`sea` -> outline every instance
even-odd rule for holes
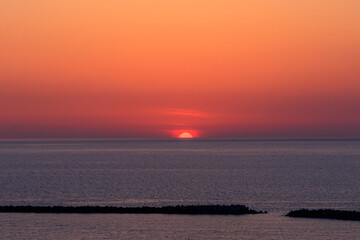
[[[227,204],[243,204],[255,210],[267,211],[267,214],[231,216],[144,214],[60,214],[0,213],[0,239],[185,239],[240,239],[245,240],[280,239],[360,239],[360,222],[322,219],[291,218],[284,216],[288,211],[303,208],[317,209],[324,208],[360,211],[360,139],[311,138],[307,139],[84,139],[0,140],[0,205],[67,206],[153,206]]]

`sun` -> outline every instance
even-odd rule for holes
[[[178,129],[174,130],[171,130],[170,132],[173,138],[184,139],[191,139],[198,138],[199,136],[199,131],[194,129]]]
[[[184,132],[182,133],[177,137],[180,138],[189,138],[187,139],[192,138],[193,138],[193,135],[188,132]]]

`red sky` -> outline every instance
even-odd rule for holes
[[[219,0],[104,0],[1,0],[0,5],[0,138],[71,137],[174,137],[187,130],[199,137],[360,137],[360,0],[257,0],[251,1]]]

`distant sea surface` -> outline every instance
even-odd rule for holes
[[[107,206],[153,206],[201,204],[244,204],[256,210],[267,210],[269,214],[238,216],[190,216],[168,215],[109,215],[99,214],[81,215],[0,213],[0,239],[177,239],[360,239],[360,222],[307,219],[292,219],[282,216],[288,211],[301,208],[324,208],[360,210],[360,142],[356,139],[308,139],[286,140],[273,139],[233,140],[214,140],[199,139],[195,140],[0,140],[0,205],[50,205],[79,206],[86,205]]]

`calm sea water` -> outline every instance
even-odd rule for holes
[[[250,216],[189,216],[167,215],[100,215],[14,214],[0,214],[0,238],[9,239],[97,239],[101,238],[140,239],[360,239],[360,223],[345,221],[302,219],[292,219],[282,216],[289,210],[301,208],[327,208],[360,210],[360,141],[344,141],[340,140],[322,141],[265,141],[168,140],[96,140],[31,141],[0,141],[0,205],[79,205],[158,206],[180,204],[244,204],[257,210],[267,210],[270,214]]]

